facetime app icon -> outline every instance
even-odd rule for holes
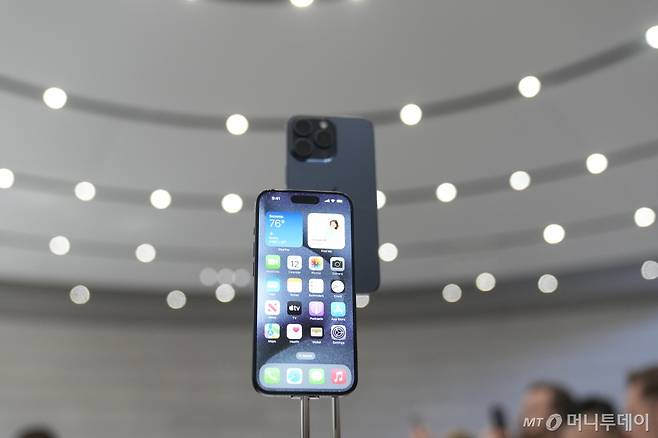
[[[343,215],[339,214],[315,213],[310,213],[307,218],[308,224],[308,244],[310,248],[335,249],[343,249],[345,246],[345,219]]]

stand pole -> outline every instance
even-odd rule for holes
[[[340,410],[339,397],[332,397],[332,438],[341,438]]]
[[[310,438],[310,401],[308,396],[302,396],[300,400],[300,405],[301,409],[300,413],[302,418],[300,418],[301,422],[300,427],[301,425],[300,434],[301,438]]]

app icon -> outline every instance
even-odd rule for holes
[[[344,302],[332,302],[331,305],[331,316],[340,318],[341,317],[345,317],[346,313],[346,306]]]
[[[303,372],[301,368],[288,368],[286,374],[286,380],[288,384],[293,384],[297,385],[302,383],[303,379]]]
[[[277,323],[266,323],[264,326],[264,335],[266,339],[279,339],[280,337],[280,325]]]
[[[301,256],[293,255],[289,255],[291,256],[287,256],[287,269],[289,270],[296,271],[300,271],[302,268],[302,258]]]
[[[324,303],[320,301],[311,301],[309,304],[309,315],[313,317],[320,317],[324,316]]]
[[[341,341],[346,339],[346,329],[345,325],[332,325],[331,328],[331,336],[333,340]]]
[[[313,271],[322,271],[324,266],[324,261],[323,257],[317,256],[310,256],[308,260],[309,269]]]
[[[331,257],[330,260],[330,267],[332,271],[343,272],[345,269],[345,259],[342,257]]]
[[[287,311],[288,315],[301,315],[302,311],[302,302],[300,301],[288,301],[287,306]]]
[[[320,368],[311,368],[309,371],[309,383],[312,384],[316,385],[320,385],[325,383],[325,374],[324,369]]]
[[[275,316],[280,314],[280,302],[277,300],[266,300],[265,305],[265,314],[271,316]]]
[[[290,293],[300,293],[302,290],[302,282],[301,278],[296,278],[292,277],[287,279],[287,291]]]
[[[317,327],[311,327],[310,330],[310,336],[313,338],[322,338],[323,336],[323,327],[319,326]]]
[[[332,369],[331,372],[331,383],[339,385],[343,385],[347,383],[347,374],[346,370],[336,368],[338,369]]]
[[[331,283],[331,290],[335,293],[343,293],[345,289],[345,287],[344,283],[340,280],[333,280]]]
[[[267,385],[275,385],[280,383],[281,379],[281,371],[279,368],[271,367],[266,367],[263,371],[263,383]]]
[[[265,227],[266,245],[272,247],[301,247],[303,239],[303,218],[301,213],[295,212],[266,212],[266,222]]]
[[[288,324],[286,328],[287,330],[287,338],[293,340],[298,340],[302,338],[302,328],[301,324]]]
[[[265,260],[266,269],[269,270],[276,270],[280,269],[281,265],[280,255],[266,255]]]
[[[267,292],[279,292],[280,290],[280,282],[279,278],[271,277],[266,280],[266,288]]]
[[[308,229],[307,236],[308,245],[310,248],[343,249],[345,246],[345,219],[343,215],[339,214],[315,213],[309,213],[307,220]]]
[[[311,278],[313,279],[309,279],[308,288],[309,286],[309,292],[312,293],[324,293],[324,280],[320,278]]]

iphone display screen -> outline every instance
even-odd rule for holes
[[[350,393],[356,383],[356,343],[354,326],[355,300],[353,287],[351,202],[345,195],[327,192],[265,191],[258,197],[254,269],[255,275],[255,317],[253,382],[258,391],[274,394],[296,394],[329,395]]]

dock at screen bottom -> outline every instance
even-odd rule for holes
[[[348,388],[352,382],[352,376],[349,368],[343,365],[319,364],[268,364],[260,368],[259,375],[259,380],[262,387],[268,389],[305,390],[340,390]]]

